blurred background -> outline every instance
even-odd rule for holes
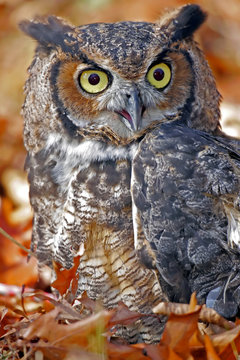
[[[26,176],[23,170],[24,166],[25,152],[22,140],[22,119],[20,115],[21,105],[24,99],[23,86],[27,76],[27,69],[32,59],[35,44],[33,40],[21,33],[18,29],[18,23],[25,18],[32,18],[36,15],[53,14],[63,17],[76,25],[93,22],[109,22],[125,20],[137,20],[154,21],[165,9],[182,5],[187,2],[200,4],[209,14],[208,20],[198,32],[196,37],[206,55],[215,75],[219,90],[223,96],[222,113],[224,130],[231,135],[240,137],[240,93],[239,89],[240,77],[240,0],[221,1],[217,0],[184,1],[180,0],[43,0],[12,0],[0,1],[0,144],[0,226],[25,246],[29,247],[31,235],[31,223],[32,215],[28,200],[28,186]],[[26,253],[0,234],[0,283],[33,286],[37,284],[37,273],[35,259],[26,262]],[[5,289],[0,287],[0,296],[4,294]]]

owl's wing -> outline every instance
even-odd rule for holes
[[[56,157],[49,155],[42,150],[37,153],[32,155],[28,154],[25,165],[25,169],[27,170],[30,184],[30,199],[34,212],[31,249],[35,252],[40,262],[52,266],[52,259],[67,268],[72,267],[74,254],[70,235],[71,231],[70,225],[73,217],[72,212],[72,199],[71,192],[69,188],[64,191],[56,184],[53,173],[56,166]]]
[[[133,161],[132,180],[133,215],[135,239],[135,246],[147,267],[151,263],[158,268],[160,282],[172,301],[188,301],[190,293],[196,291],[199,302],[206,302],[227,317],[235,315],[240,299],[240,263],[238,243],[240,231],[239,218],[240,155],[236,149],[239,143],[222,138],[217,138],[206,133],[189,128],[177,122],[163,124],[144,137]]]

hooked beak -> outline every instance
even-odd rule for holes
[[[123,123],[124,123],[127,128],[134,132],[139,130],[141,126],[142,118],[142,116],[144,109],[140,95],[137,89],[135,87],[131,92],[131,93],[127,95],[128,99],[127,98],[126,108],[119,111],[115,111],[120,115],[121,115]]]

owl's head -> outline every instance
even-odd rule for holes
[[[37,123],[36,137],[46,134],[46,128],[61,132],[81,133],[107,128],[123,141],[130,141],[157,122],[162,122],[178,117],[189,126],[208,131],[213,132],[219,127],[219,105],[220,99],[211,70],[193,38],[193,34],[205,20],[206,15],[198,5],[186,5],[167,14],[155,23],[137,22],[99,23],[74,27],[56,17],[38,18],[32,21],[24,21],[19,25],[23,31],[38,41],[35,58],[30,68],[30,77],[26,85],[26,100],[24,109],[26,122]]]

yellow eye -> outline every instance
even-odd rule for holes
[[[171,79],[171,71],[170,67],[166,64],[165,63],[161,63],[155,65],[149,70],[147,74],[147,78],[148,82],[156,88],[159,89],[161,89],[167,86],[169,83]]]
[[[94,94],[102,92],[102,91],[108,87],[109,81],[107,74],[105,72],[98,70],[86,70],[81,73],[79,79],[79,83],[83,90],[84,90],[89,93],[94,93]]]

